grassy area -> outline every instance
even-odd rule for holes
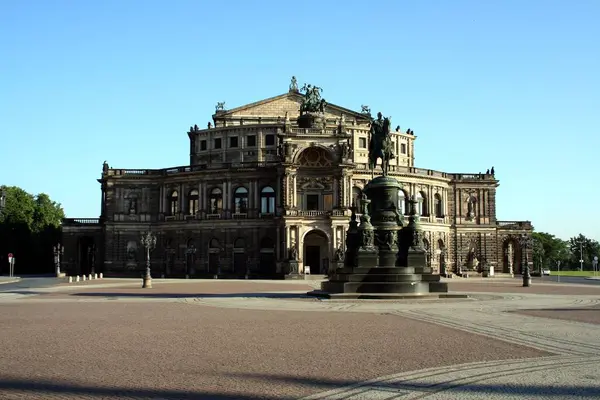
[[[551,275],[556,276],[566,276],[579,277],[583,277],[594,276],[594,271],[568,271],[560,270],[562,271],[551,270]],[[596,272],[596,276],[600,276],[600,272]]]

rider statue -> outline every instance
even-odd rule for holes
[[[382,113],[378,111],[377,119],[372,121],[370,131],[369,154],[369,160],[370,168],[374,169],[377,163],[377,159],[381,157],[382,163],[382,170],[383,176],[387,176],[389,167],[389,163],[395,156],[393,151],[393,147],[391,139],[390,130],[391,122],[389,118],[383,118]]]

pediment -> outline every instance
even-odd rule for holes
[[[303,103],[304,96],[297,92],[288,92],[288,93],[256,102],[229,110],[222,111],[215,115],[217,118],[222,117],[272,117],[285,117],[286,112],[291,120],[299,116],[300,105]],[[332,119],[340,118],[342,114],[347,118],[354,118],[367,121],[369,119],[364,115],[355,111],[332,104],[328,104],[325,108],[325,118]]]

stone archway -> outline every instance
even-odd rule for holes
[[[303,263],[304,267],[309,266],[311,274],[326,274],[329,267],[329,238],[324,231],[317,229],[313,229],[305,234],[303,241]]]
[[[273,239],[267,236],[260,241],[259,273],[264,276],[270,276],[276,273],[275,247],[275,243]]]
[[[233,272],[237,274],[243,273],[247,274],[248,272],[247,260],[246,249],[246,242],[243,237],[239,237],[234,241],[233,250]]]
[[[438,273],[441,274],[446,274],[446,270],[447,252],[444,242],[442,239],[438,239],[437,244],[438,249],[436,251],[438,255]]]

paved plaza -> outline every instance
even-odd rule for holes
[[[0,289],[0,349],[0,399],[301,399],[588,399],[600,397],[600,285],[568,285],[536,282],[524,289],[518,279],[449,279],[451,293],[471,293],[471,298],[450,300],[356,301],[323,300],[305,296],[306,292],[318,286],[318,281],[280,281],[154,280],[154,289],[141,289],[141,280],[106,279],[36,288]]]

